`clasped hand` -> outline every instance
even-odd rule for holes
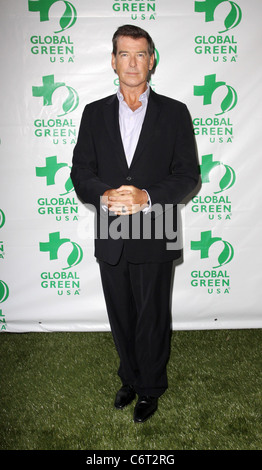
[[[107,190],[103,195],[102,199],[102,203],[107,205],[108,209],[116,215],[130,215],[140,211],[147,207],[147,193],[144,191],[131,185],[123,185],[116,189]]]

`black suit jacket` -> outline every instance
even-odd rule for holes
[[[181,102],[157,94],[150,89],[148,105],[138,144],[130,168],[127,164],[119,127],[119,102],[116,94],[87,105],[84,110],[79,131],[78,140],[74,150],[71,176],[76,192],[82,201],[94,205],[97,212],[97,232],[95,242],[95,257],[111,264],[117,264],[124,245],[128,261],[136,263],[147,262],[163,262],[177,258],[182,254],[179,249],[167,250],[167,242],[170,241],[165,232],[166,214],[172,212],[174,232],[176,228],[176,207],[197,185],[199,174],[192,125],[187,107]],[[106,190],[129,184],[148,190],[153,207],[163,207],[163,214],[153,211],[147,214],[140,212],[132,216],[110,216],[101,209],[100,198]],[[105,237],[105,217],[108,217],[108,230]],[[116,238],[116,226],[124,237]],[[130,221],[128,236],[126,236],[126,220]],[[163,223],[163,237],[158,230]],[[145,237],[142,236],[145,223],[147,228]],[[135,227],[135,235],[132,236],[132,222]],[[137,236],[137,226],[141,227],[139,236]],[[150,237],[147,230],[150,224]],[[101,231],[101,220],[103,227]],[[168,212],[165,205],[168,205]]]

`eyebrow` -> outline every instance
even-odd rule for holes
[[[123,53],[127,53],[130,51],[121,50],[117,53],[119,54]],[[146,55],[147,51],[146,50],[142,50],[140,51],[136,51],[136,53],[145,53]]]

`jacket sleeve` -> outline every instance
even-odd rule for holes
[[[199,169],[196,152],[196,148],[191,118],[186,105],[182,104],[177,131],[174,142],[173,157],[169,175],[161,181],[146,188],[150,196],[152,205],[161,203],[162,207],[166,204],[179,204],[196,186],[199,180]]]
[[[106,190],[111,189],[111,187],[101,181],[97,175],[97,159],[92,135],[91,116],[91,106],[87,105],[84,110],[81,121],[79,131],[77,142],[73,154],[73,162],[71,172],[71,177],[75,190],[77,194],[83,202],[91,204],[95,207],[98,212],[100,211],[100,198]]]

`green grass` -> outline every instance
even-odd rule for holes
[[[83,333],[77,332],[2,334],[0,338],[1,372],[0,449],[9,450],[220,450],[262,450],[262,423],[261,372],[262,330],[182,331],[172,332],[172,351],[168,368],[169,388],[159,401],[159,408],[156,414],[144,424],[136,424],[132,422],[134,403],[123,410],[115,410],[113,404],[115,393],[120,385],[117,375],[118,360],[110,333]]]

